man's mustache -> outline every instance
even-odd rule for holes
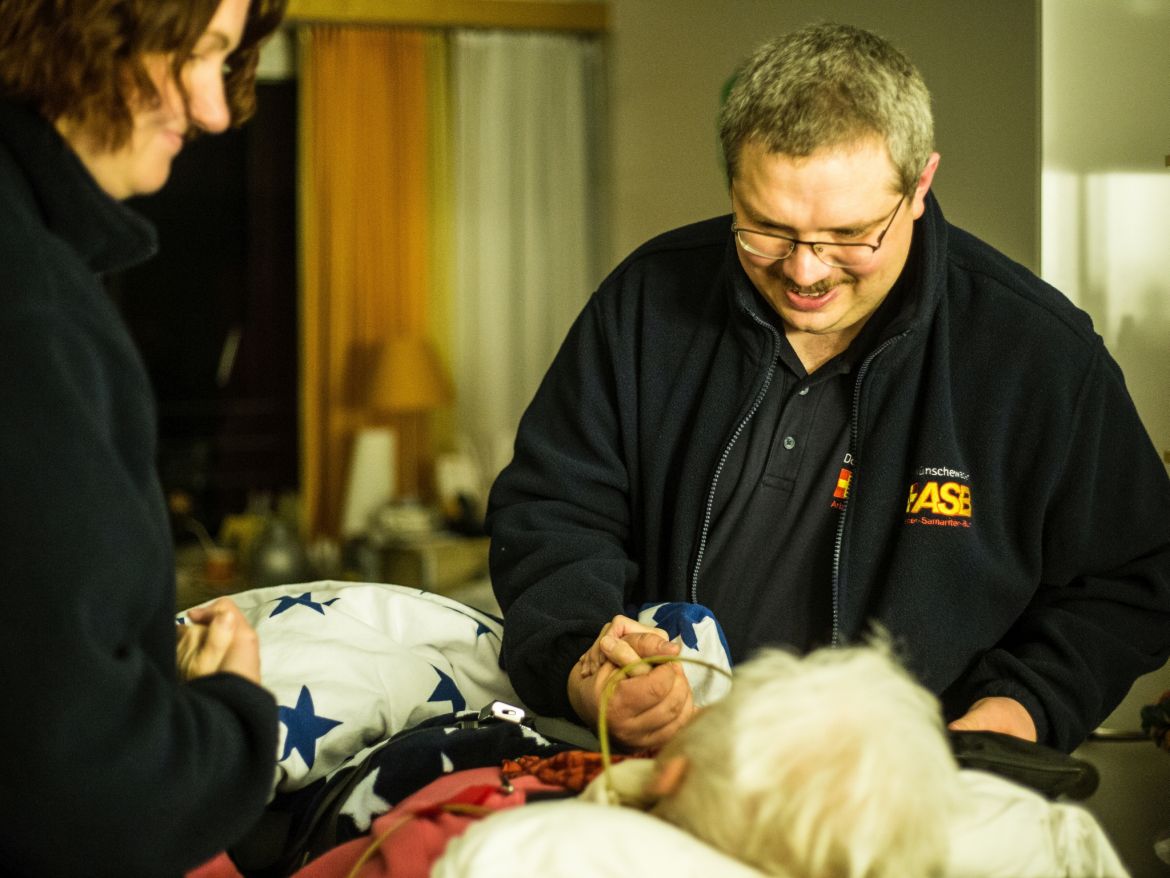
[[[789,283],[789,290],[794,293],[804,295],[810,295],[814,296],[823,294],[834,288],[849,285],[856,283],[855,279],[846,277],[837,279],[825,279],[807,287],[800,287]]]

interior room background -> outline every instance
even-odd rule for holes
[[[171,187],[139,204],[162,228],[162,257],[110,283],[138,337],[160,396],[163,483],[189,492],[209,528],[259,494],[296,493],[303,536],[339,536],[355,437],[366,427],[387,426],[417,439],[397,466],[421,473],[418,491],[433,500],[435,460],[455,452],[473,461],[481,491],[507,459],[518,418],[573,317],[608,269],[654,233],[728,211],[715,127],[720,89],[738,62],[765,37],[817,19],[840,20],[875,29],[908,51],[932,88],[941,165],[934,188],[947,215],[1057,285],[1088,312],[1121,365],[1157,449],[1170,457],[1170,272],[1164,258],[1170,214],[1170,6],[1165,0],[680,0],[461,0],[440,4],[409,0],[292,0],[289,27],[266,55],[257,119],[236,133],[196,142],[178,158]],[[450,379],[453,397],[434,411],[385,413],[369,398],[379,345],[402,335],[426,339]],[[1120,725],[1170,682],[1164,672],[1144,678],[1114,716]],[[1150,818],[1134,806],[1108,826],[1142,849]]]
[[[386,0],[333,4],[320,0],[291,0],[289,29],[267,54],[258,117],[229,140],[196,142],[178,158],[173,186],[141,206],[161,219],[184,190],[197,190],[201,206],[163,222],[163,256],[120,284],[129,317],[147,354],[162,400],[164,481],[192,493],[201,518],[212,528],[258,490],[298,493],[305,536],[340,535],[356,436],[371,426],[391,426],[401,437],[396,481],[434,497],[433,464],[440,453],[461,452],[474,463],[480,494],[507,458],[517,420],[573,316],[607,270],[639,242],[676,225],[727,211],[715,128],[719,91],[737,64],[765,35],[817,18],[836,18],[879,29],[903,45],[921,65],[935,93],[944,170],[938,185],[949,216],[974,228],[1028,265],[1038,267],[1039,134],[1038,5],[1000,1],[972,9],[960,2],[827,2],[617,0],[611,3],[497,0],[436,4]],[[452,378],[453,402],[430,412],[386,413],[370,398],[379,344],[402,334],[427,338]],[[995,47],[994,53],[954,53],[956,38]]]
[[[847,20],[886,33],[913,56],[933,89],[942,166],[935,185],[947,215],[1059,285],[1090,312],[1124,366],[1158,448],[1170,448],[1170,416],[1160,402],[1167,376],[1157,352],[1165,320],[1165,273],[1158,258],[1167,202],[1166,23],[1170,5],[1162,0],[986,0],[978,5],[951,0],[737,0],[719,5],[690,0],[466,0],[439,5],[401,0],[365,0],[336,6],[323,0],[292,0],[289,28],[267,54],[257,119],[236,133],[195,143],[179,157],[171,187],[139,204],[163,226],[162,258],[114,283],[152,369],[163,405],[164,482],[188,481],[212,524],[252,489],[303,491],[307,531],[337,532],[354,431],[375,420],[406,427],[369,406],[370,363],[357,349],[403,332],[428,337],[453,381],[453,402],[418,420],[424,480],[438,452],[468,450],[488,483],[507,455],[516,420],[571,319],[603,274],[642,240],[674,226],[728,210],[714,126],[719,90],[745,53],[767,35],[817,18]]]
[[[136,204],[160,225],[163,254],[149,265],[110,281],[144,353],[159,393],[164,486],[191,496],[196,516],[210,529],[251,503],[295,491],[305,537],[341,536],[356,439],[368,426],[390,426],[396,435],[397,489],[435,500],[434,463],[440,451],[458,451],[472,467],[470,490],[482,500],[488,481],[506,460],[518,417],[575,313],[600,277],[603,264],[606,124],[604,50],[597,4],[553,4],[515,19],[510,4],[485,3],[469,17],[473,23],[500,22],[500,27],[457,27],[444,21],[402,22],[401,4],[369,3],[376,20],[316,13],[293,0],[292,25],[269,48],[262,63],[258,116],[228,137],[193,142],[176,163],[171,188]],[[455,393],[423,404],[436,410],[397,410],[377,397],[380,348],[402,338],[426,341]],[[176,207],[194,192],[197,209]],[[400,383],[417,383],[415,374],[399,374]]]

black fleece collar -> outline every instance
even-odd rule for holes
[[[49,230],[67,242],[93,271],[100,274],[120,270],[144,261],[158,251],[157,233],[150,222],[102,190],[67,143],[50,123],[29,107],[0,100],[0,145],[6,145],[28,183],[27,196]]]

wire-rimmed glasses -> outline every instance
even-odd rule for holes
[[[733,222],[732,230],[740,247],[754,256],[774,261],[781,261],[790,257],[799,245],[807,245],[822,263],[831,267],[846,269],[863,267],[871,261],[878,250],[905,200],[904,195],[895,207],[875,243],[849,242],[807,241],[775,233],[745,228]]]

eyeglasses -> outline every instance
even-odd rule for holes
[[[820,261],[827,266],[846,269],[862,267],[869,263],[880,247],[905,199],[904,195],[899,201],[874,244],[857,242],[843,243],[800,240],[775,233],[746,229],[733,222],[732,230],[740,247],[754,256],[774,261],[780,261],[789,258],[800,244],[808,245]]]

